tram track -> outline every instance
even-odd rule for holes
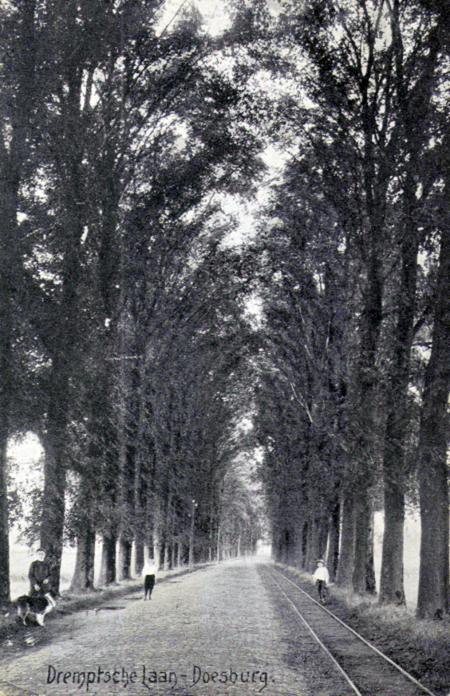
[[[263,577],[283,599],[295,616],[297,621],[305,628],[326,656],[345,688],[346,693],[359,696],[413,696],[437,696],[405,670],[315,599],[298,584],[277,569],[265,566],[261,572]],[[344,696],[344,692],[341,688],[338,696]]]

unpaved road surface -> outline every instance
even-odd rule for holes
[[[47,623],[44,628],[34,627],[28,632],[38,640],[35,646],[6,649],[0,661],[0,696],[34,695],[43,696],[64,696],[73,694],[124,695],[228,696],[348,696],[348,689],[304,631],[285,621],[274,600],[273,590],[267,589],[255,564],[242,562],[211,566],[156,586],[153,599],[146,602],[135,594],[108,602],[108,607],[98,611],[79,612]]]
[[[283,649],[285,637],[254,564],[225,564],[204,569],[156,587],[152,600],[146,602],[135,596],[107,603],[111,609],[83,612],[52,622],[42,629],[37,627],[29,632],[39,636],[42,641],[17,658],[10,654],[0,665],[0,695],[9,696],[25,693],[52,696],[88,693],[94,695],[168,694],[179,695],[211,694],[307,696],[312,693],[307,687],[300,671],[286,663]]]

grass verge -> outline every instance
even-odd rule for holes
[[[440,621],[418,619],[406,607],[384,606],[378,604],[376,597],[362,597],[332,585],[330,602],[327,608],[432,691],[438,696],[448,696],[450,691],[450,616]],[[293,567],[280,564],[276,565],[301,582],[302,588],[315,598],[316,591],[311,576]]]

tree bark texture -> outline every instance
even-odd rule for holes
[[[325,555],[327,548],[327,543],[329,531],[329,520],[324,516],[320,518],[319,524],[318,543],[318,556],[323,559]]]
[[[367,588],[367,571],[370,549],[371,510],[369,500],[368,490],[360,489],[355,503],[355,544],[354,565],[352,581],[354,591],[360,594],[365,593]]]
[[[111,533],[107,535],[105,533],[103,537],[101,563],[100,584],[104,585],[108,585],[116,582],[116,556],[117,536]]]
[[[337,577],[337,581],[339,585],[346,588],[350,588],[352,584],[352,578],[355,549],[355,515],[353,495],[349,492],[343,495],[342,508],[342,522],[341,551],[340,549]]]
[[[407,218],[413,233],[409,237],[405,225],[402,249],[402,272],[394,350],[388,389],[387,414],[383,463],[385,524],[383,542],[380,590],[380,601],[400,603],[404,600],[403,571],[403,549],[405,462],[404,446],[407,430],[407,395],[409,380],[411,345],[412,347],[416,289],[418,244],[418,234],[414,231],[413,210],[412,189],[405,205]]]
[[[330,518],[327,563],[327,567],[329,571],[331,581],[336,580],[338,566],[339,556],[340,523],[340,506],[338,501],[332,511]]]
[[[132,541],[125,537],[121,536],[119,539],[118,568],[118,577],[119,581],[131,579],[131,567],[132,545]]]
[[[393,357],[389,376],[383,465],[385,526],[383,539],[380,590],[380,602],[404,604],[403,561],[405,462],[404,443],[406,438],[408,421],[407,400],[416,303],[418,258],[420,238],[419,215],[425,196],[416,197],[417,183],[421,180],[421,158],[429,138],[429,116],[439,47],[437,26],[428,34],[429,50],[420,68],[422,72],[420,79],[421,90],[415,97],[413,110],[405,72],[403,39],[401,35],[400,4],[395,0],[390,16],[395,60],[395,80],[399,110],[398,117],[403,129],[405,151],[408,156],[402,192],[402,208],[399,226],[401,259],[400,286],[398,292],[397,317],[394,335]]]
[[[447,455],[448,421],[447,408],[450,383],[450,227],[444,226],[442,234],[437,289],[434,307],[434,320],[431,355],[426,370],[418,449],[418,467],[421,525],[420,565],[417,615],[422,618],[437,618],[448,612],[449,574],[449,539]],[[446,186],[447,197],[450,192],[450,186]]]
[[[9,573],[9,532],[6,470],[8,438],[10,434],[10,414],[14,386],[12,346],[14,331],[14,298],[19,288],[18,229],[17,213],[18,209],[18,194],[28,147],[27,137],[30,133],[30,116],[33,110],[35,95],[34,81],[35,65],[35,0],[31,0],[18,6],[18,33],[13,45],[13,69],[15,73],[16,86],[12,109],[9,114],[11,130],[8,144],[2,132],[0,136],[0,605],[9,601],[10,590]],[[4,114],[0,113],[3,122]]]
[[[46,560],[49,564],[51,572],[51,582],[53,591],[58,594],[60,582],[60,573],[63,545],[65,510],[66,471],[64,459],[64,439],[66,423],[65,415],[67,406],[66,400],[56,398],[50,409],[49,416],[49,430],[44,439],[45,460],[44,469],[43,509],[42,513],[40,537],[40,544],[46,553]],[[54,411],[60,407],[62,408],[58,415]]]
[[[70,401],[71,381],[79,354],[78,326],[79,314],[79,286],[81,278],[80,259],[80,247],[84,229],[80,206],[85,197],[83,188],[82,161],[84,152],[83,121],[80,105],[82,70],[73,60],[66,66],[65,83],[67,90],[60,118],[61,138],[54,148],[59,149],[58,170],[61,180],[61,215],[64,234],[62,269],[62,287],[57,316],[52,337],[51,398],[47,416],[46,452],[44,494],[41,533],[41,545],[46,551],[52,570],[52,581],[55,591],[59,591],[59,579],[62,551],[65,507],[64,502],[66,483],[65,453],[66,431]],[[71,30],[71,40],[77,37],[76,8],[68,6],[67,23]],[[73,147],[67,149],[66,142],[73,142]]]
[[[76,592],[86,592],[94,590],[94,574],[95,552],[95,531],[91,528],[85,530],[85,532],[77,538],[77,547],[75,569],[71,584],[71,591]]]
[[[94,590],[94,574],[96,530],[95,517],[96,508],[95,483],[92,476],[92,470],[88,467],[81,475],[81,477],[78,500],[76,504],[78,508],[77,539],[77,548],[75,569],[71,584],[71,590],[79,592]],[[92,463],[96,450],[91,443],[89,447],[91,459],[87,464]]]
[[[376,594],[376,583],[374,561],[374,517],[372,508],[370,506],[370,513],[369,532],[368,536],[369,546],[367,558],[366,573],[366,591],[370,594]]]
[[[6,479],[6,464],[7,434],[5,437],[5,429],[7,433],[7,425],[2,427],[3,432],[0,436],[0,556],[1,560],[0,565],[0,607],[8,603],[10,598],[9,561],[9,542],[8,509]]]
[[[135,541],[135,555],[134,574],[136,577],[140,577],[144,564],[145,559],[144,546],[144,536],[137,533]]]
[[[12,341],[13,337],[12,306],[12,295],[14,283],[13,268],[11,261],[11,248],[12,241],[10,237],[16,226],[15,222],[17,191],[14,192],[14,182],[7,181],[6,160],[2,165],[0,171],[2,181],[0,181],[0,210],[1,214],[0,223],[0,290],[0,604],[8,603],[10,594],[9,571],[9,535],[7,479],[7,449],[10,426],[10,416],[13,387],[12,362]]]

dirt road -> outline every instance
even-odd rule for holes
[[[269,696],[320,696],[310,684],[314,666],[308,666],[309,677],[305,679],[304,666],[296,666],[288,654],[289,637],[279,620],[254,564],[240,563],[209,567],[157,586],[152,601],[145,602],[134,595],[108,603],[108,609],[78,613],[29,630],[41,640],[19,657],[7,653],[0,662],[0,696],[15,696],[19,694],[36,694],[40,696],[65,696],[70,694],[115,695],[151,694],[248,696],[258,694]],[[337,690],[320,691],[326,696],[337,696]]]

